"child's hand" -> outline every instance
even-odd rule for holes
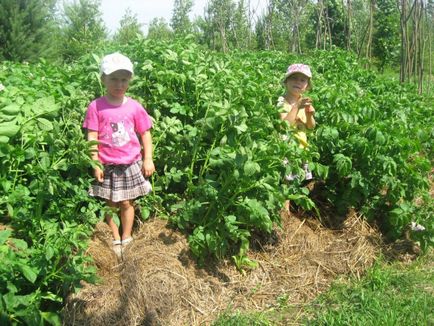
[[[314,107],[311,105],[305,107],[305,111],[306,115],[314,115],[315,111]]]
[[[143,161],[142,171],[144,176],[146,177],[150,177],[155,171],[155,167],[152,159],[148,158],[145,158]]]
[[[97,167],[97,168],[94,169],[94,176],[97,181],[101,183],[104,181],[104,173],[101,169]]]
[[[298,104],[299,109],[302,109],[312,105],[312,101],[309,97],[305,97],[300,100],[299,105]]]
[[[313,115],[315,112],[315,110],[312,105],[312,101],[310,98],[306,97],[307,98],[304,98],[300,101],[299,108],[304,108],[306,115]]]

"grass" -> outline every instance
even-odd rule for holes
[[[434,325],[434,278],[433,251],[409,265],[397,262],[389,265],[383,262],[375,264],[360,281],[342,281],[335,283],[329,291],[317,299],[310,309],[310,316],[307,323],[311,325]],[[313,310],[316,305],[317,309]]]
[[[225,312],[214,322],[213,326],[295,325],[376,325],[434,325],[434,250],[431,251],[410,264],[395,262],[390,264],[380,260],[359,280],[352,278],[341,279],[335,282],[327,292],[321,295],[313,302],[308,304],[300,311],[300,307],[296,307],[277,301],[278,309],[261,313]]]
[[[239,326],[243,325],[256,326],[271,326],[272,324],[264,314],[259,313],[255,313],[247,314],[242,312],[236,311],[238,312],[231,312],[229,311],[222,314],[211,326]]]

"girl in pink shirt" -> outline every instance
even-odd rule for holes
[[[113,249],[119,258],[122,254],[122,249],[133,240],[131,235],[134,218],[134,205],[133,200],[150,192],[152,188],[147,178],[151,176],[155,170],[152,155],[152,140],[150,131],[152,127],[152,121],[141,104],[125,95],[127,89],[133,74],[133,65],[128,58],[119,53],[114,53],[104,57],[101,63],[101,80],[106,89],[106,95],[92,101],[88,107],[83,125],[87,130],[87,140],[99,142],[92,150],[92,158],[102,163],[103,169],[95,168],[94,173],[96,181],[92,186],[89,192],[91,196],[103,198],[110,207],[120,209],[120,217],[122,229],[122,235],[112,217],[106,214],[106,220],[113,233]]]

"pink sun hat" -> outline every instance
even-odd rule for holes
[[[289,66],[282,81],[283,84],[285,84],[285,82],[287,79],[287,78],[296,73],[300,73],[304,75],[309,78],[309,85],[310,83],[310,79],[312,78],[312,74],[311,70],[309,66],[304,64],[293,64]]]

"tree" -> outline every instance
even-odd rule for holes
[[[251,45],[251,31],[249,27],[249,18],[247,12],[246,4],[244,0],[239,0],[236,10],[233,17],[231,29],[231,40],[234,45],[238,48],[243,49],[248,49]]]
[[[186,35],[192,31],[192,25],[188,16],[192,9],[193,5],[193,0],[175,0],[173,13],[171,21],[171,26],[173,30],[176,35]]]
[[[140,24],[137,17],[137,14],[133,14],[131,10],[128,7],[120,22],[120,27],[114,36],[114,40],[119,43],[123,44],[127,44],[130,40],[135,39],[139,36],[140,37],[144,36],[141,28],[143,24]]]
[[[229,40],[231,31],[231,27],[235,10],[235,3],[231,0],[210,0],[205,10],[204,27],[205,28],[204,33],[206,37],[206,42],[210,48],[227,52],[229,48]]]
[[[275,15],[275,0],[270,0],[267,4],[266,11],[258,20],[256,27],[256,33],[257,47],[260,49],[266,49],[268,50],[274,47],[273,28],[274,24],[273,23]]]
[[[100,0],[74,0],[72,3],[64,4],[64,8],[63,45],[63,55],[66,60],[71,60],[96,49],[107,37],[107,31],[102,19],[102,15],[100,11]]]
[[[423,52],[425,66],[427,66],[425,69],[427,73],[427,85],[426,90],[428,94],[431,94],[431,88],[434,84],[433,73],[433,57],[432,59],[433,51],[433,38],[432,34],[434,30],[434,1],[430,0],[427,4],[424,17],[425,19],[424,24],[426,31],[424,42],[424,54]]]
[[[57,55],[56,36],[58,29],[55,20],[55,0],[46,1],[34,0],[0,0],[0,44],[2,44],[0,51],[0,59],[18,61],[34,61],[41,57],[52,58]]]
[[[172,38],[173,36],[173,32],[164,18],[154,18],[150,23],[148,31],[147,38],[167,40]]]
[[[351,43],[350,49],[357,53],[359,57],[362,57],[363,55],[362,51],[364,50],[363,45],[366,39],[367,29],[367,23],[369,20],[369,5],[368,1],[364,0],[351,0],[351,31],[350,40],[346,41]]]
[[[283,48],[288,50],[289,52],[300,53],[302,52],[301,40],[302,38],[300,29],[304,12],[307,4],[307,0],[295,0],[291,1],[279,0],[273,0],[276,2],[276,6],[278,18],[277,21],[280,22],[281,26],[278,31],[281,33],[280,38],[283,42]]]
[[[311,23],[307,23],[309,13],[308,6],[310,4],[308,0],[294,0],[290,1],[284,0],[269,0],[268,5],[264,14],[257,24],[257,32],[262,29],[263,36],[258,35],[262,40],[258,38],[258,44],[265,44],[266,48],[273,48],[281,50],[286,50],[290,52],[298,53],[302,53],[302,47],[306,44],[302,44],[305,38],[315,39],[312,36],[314,30]],[[310,19],[314,16],[313,10]],[[310,46],[315,45],[310,42]]]
[[[396,0],[384,0],[380,1],[377,1],[374,16],[373,52],[374,55],[378,61],[380,70],[383,71],[386,65],[399,62],[399,49],[400,45],[399,30],[399,20],[400,18],[398,9],[396,5]]]
[[[400,16],[401,47],[400,60],[400,81],[405,82],[413,80],[418,83],[418,92],[422,94],[423,88],[424,66],[426,46],[425,42],[430,42],[430,29],[433,25],[431,19],[431,24],[426,20],[430,15],[432,19],[433,7],[433,2],[421,0],[400,0],[399,6]],[[429,29],[427,33],[426,28]],[[432,72],[431,68],[428,69]]]

